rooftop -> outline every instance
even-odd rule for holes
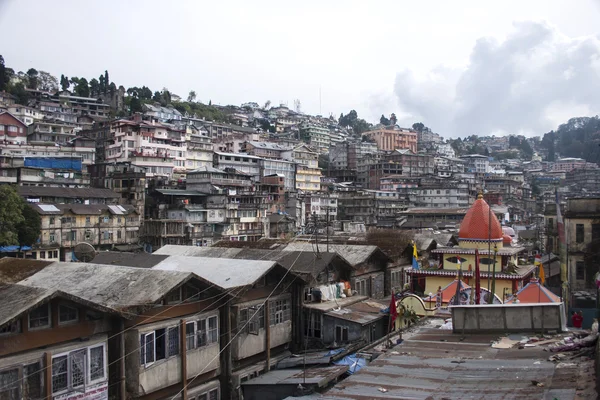
[[[21,196],[26,197],[46,197],[69,198],[105,198],[116,199],[121,196],[110,189],[92,188],[75,188],[53,187],[25,186],[18,186],[18,191]]]
[[[150,268],[159,263],[168,257],[168,255],[151,254],[143,252],[136,253],[124,252],[115,252],[111,251],[105,252],[104,251],[98,253],[93,260],[95,264],[114,265],[141,268]]]
[[[335,386],[324,395],[303,396],[299,399],[347,400],[356,399],[500,399],[574,399],[582,388],[589,390],[594,387],[593,360],[577,363],[554,363],[547,360],[549,354],[540,346],[521,348],[499,349],[491,347],[490,343],[498,338],[494,335],[456,335],[447,330],[432,328],[421,328],[416,334],[367,365],[350,377]]]
[[[34,260],[18,258],[6,257],[1,259],[0,260],[0,283],[9,284],[16,283],[38,272],[53,262],[50,261]]]

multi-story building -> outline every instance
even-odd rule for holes
[[[154,120],[147,121],[143,120],[140,114],[136,114],[130,119],[120,119],[111,122],[109,136],[105,142],[104,157],[106,162],[130,162],[135,165],[146,168],[146,178],[163,177],[169,179],[177,179],[186,174],[186,141],[185,132],[173,125],[161,123]]]
[[[355,222],[363,222],[365,225],[394,227],[399,214],[406,209],[407,203],[405,196],[397,192],[374,190],[367,190],[359,189],[339,192],[338,205],[339,203],[338,216],[340,220],[349,220]]]
[[[401,175],[408,178],[415,177],[420,177],[433,175],[434,171],[434,156],[426,154],[416,154],[409,150],[397,150],[387,154],[383,155],[380,161],[371,165],[369,173],[369,189],[378,190],[381,178],[390,175]]]
[[[257,135],[258,133],[255,129],[248,127],[244,127],[237,125],[228,124],[215,122],[210,122],[201,120],[201,122],[192,121],[196,124],[202,124],[207,131],[209,136],[213,139],[217,139],[230,136],[236,136],[246,137],[243,141],[254,140],[259,140],[252,136],[247,138],[246,135]]]
[[[356,142],[350,142],[348,146],[348,152],[347,159],[349,169],[357,170],[361,161],[364,156],[378,153],[378,148],[376,143],[372,142],[367,142],[360,141]]]
[[[313,193],[306,197],[307,203],[310,207],[310,215],[307,215],[307,219],[315,215],[320,220],[325,220],[332,221],[337,219],[338,211],[338,193]]]
[[[470,172],[482,176],[489,172],[490,167],[489,166],[489,157],[482,155],[475,154],[471,155],[466,155],[459,157],[464,160],[465,160],[466,164],[466,172]]]
[[[297,190],[306,191],[320,191],[321,175],[321,171],[318,165],[318,160],[319,154],[311,148],[306,145],[300,145],[289,151],[282,154],[283,158],[287,160],[296,163],[296,172],[295,181]]]
[[[24,145],[27,141],[27,125],[22,121],[10,113],[5,111],[0,111],[0,140],[3,144]]]
[[[594,287],[594,275],[598,270],[597,265],[590,267],[588,262],[586,266],[586,260],[591,254],[595,254],[600,244],[600,198],[596,197],[594,198],[571,198],[567,200],[567,205],[564,217],[567,255],[568,280],[572,291],[587,289]]]
[[[442,178],[449,178],[454,176],[457,174],[461,174],[465,172],[465,161],[461,159],[452,158],[448,157],[435,157],[434,161],[436,174]]]
[[[145,214],[146,175],[145,169],[128,163],[97,163],[87,167],[90,174],[91,184],[92,188],[104,188],[109,189],[121,197],[118,203],[132,205],[143,218]]]
[[[339,170],[343,170],[348,169],[348,157],[350,142],[342,142],[331,146],[329,153],[329,164],[331,169]]]
[[[244,173],[252,177],[257,181],[260,176],[261,168],[259,163],[260,157],[253,156],[241,153],[230,153],[214,152],[213,166],[218,169],[224,170],[230,168]]]
[[[100,99],[88,97],[74,96],[67,92],[63,92],[55,95],[51,98],[58,100],[59,103],[68,107],[77,115],[89,115],[101,117],[108,117],[110,113],[110,105],[103,103]]]
[[[28,126],[32,124],[33,122],[42,120],[45,115],[39,110],[35,108],[21,105],[17,104],[8,107],[8,112],[9,112],[23,122]]]
[[[456,157],[455,151],[449,143],[438,143],[436,146],[437,149],[436,152],[440,157],[443,157],[452,159]]]
[[[397,126],[386,126],[380,125],[373,130],[363,133],[363,135],[375,141],[379,150],[386,151],[394,151],[400,149],[407,149],[415,153],[417,152],[417,132],[409,129],[401,128]]]
[[[588,162],[581,158],[562,158],[554,162],[551,166],[550,171],[555,172],[567,172],[571,171],[575,169],[598,169],[598,164]]]
[[[431,182],[423,184],[416,190],[416,198],[411,200],[416,207],[447,208],[469,208],[469,203],[470,187],[468,183],[457,181],[452,182],[441,181],[437,182]]]
[[[74,123],[67,123],[60,120],[50,119],[46,119],[35,122],[27,127],[27,141],[29,144],[38,143],[48,143],[51,145],[68,145],[72,140],[76,138],[78,133],[81,129]]]
[[[60,261],[77,261],[72,249],[78,244],[84,242],[91,244],[97,250],[105,250],[117,248],[121,245],[125,249],[130,249],[130,245],[137,245],[141,220],[139,215],[133,206],[129,206],[94,204],[60,204],[36,203],[31,205],[41,216],[41,234],[38,243],[34,249],[42,259],[42,252],[48,252],[60,251]]]
[[[214,155],[213,146],[209,137],[207,136],[196,134],[186,134],[186,167],[188,171],[203,167],[208,167],[213,165],[213,161]]]
[[[176,109],[172,107],[164,107],[157,104],[144,104],[143,106],[144,114],[152,119],[162,122],[176,122],[182,120],[182,114]]]
[[[306,121],[300,124],[300,132],[301,138],[313,148],[320,153],[327,153],[330,147],[331,141],[329,130],[328,128],[319,124],[312,122]]]
[[[579,169],[574,169],[566,173],[566,184],[570,186],[575,193],[582,193],[586,192],[591,193],[600,193],[600,172],[596,169],[583,168]]]
[[[286,191],[294,191],[296,188],[296,184],[295,180],[296,176],[296,165],[294,162],[278,159],[260,159],[259,164],[261,168],[261,177],[265,177],[274,175],[278,175],[282,177],[284,181],[284,186]]]
[[[281,159],[283,158],[282,154],[290,150],[290,148],[277,143],[256,141],[249,141],[244,143],[242,147],[242,151],[250,155],[261,157],[267,159]]]

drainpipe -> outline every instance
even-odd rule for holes
[[[119,393],[119,398],[122,400],[126,400],[127,396],[126,395],[126,367],[125,358],[126,354],[125,349],[125,331],[124,320],[121,318],[119,325],[119,329],[121,333],[119,335],[119,368],[120,372]]]
[[[264,305],[265,325],[265,329],[266,335],[265,334],[266,357],[266,372],[270,371],[270,360],[271,356],[270,351],[270,338],[271,334],[270,330],[270,319],[269,304],[269,300],[266,300]]]
[[[187,393],[187,354],[186,331],[186,320],[181,318],[180,323],[180,327],[179,331],[180,335],[181,369],[181,382],[182,388],[181,390],[182,400],[188,400]]]

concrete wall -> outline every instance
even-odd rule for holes
[[[453,330],[456,333],[503,332],[534,332],[554,330],[563,331],[566,326],[564,303],[541,303],[539,304],[511,304],[450,306],[452,314]]]

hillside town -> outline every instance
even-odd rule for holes
[[[600,150],[596,140],[585,158],[562,153],[558,135],[527,137],[522,135],[447,137],[418,122],[402,127],[393,113],[369,124],[353,110],[338,117],[304,114],[300,103],[220,105],[196,101],[195,91],[184,98],[168,91],[115,85],[107,72],[93,79],[45,76],[33,69],[12,74],[0,92],[0,294],[5,301],[0,308],[0,399],[320,399],[467,398],[457,393],[491,393],[509,398],[595,398],[593,358],[596,353],[600,244]],[[464,378],[475,373],[496,378],[491,388]],[[445,374],[446,386],[423,369]]]

